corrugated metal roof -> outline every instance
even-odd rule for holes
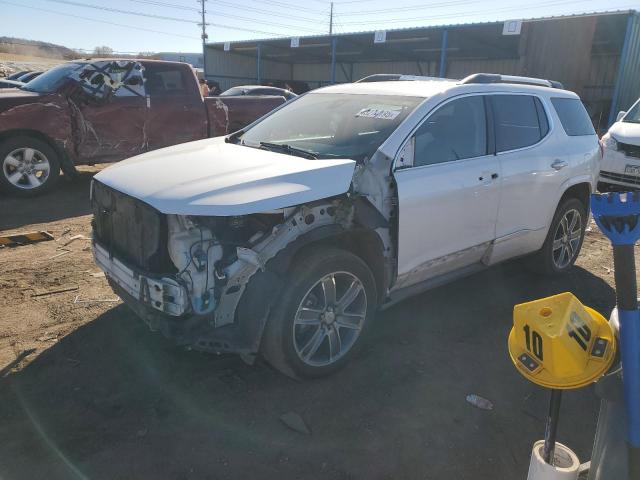
[[[245,44],[250,43],[257,43],[279,41],[293,37],[304,39],[318,39],[336,37],[343,37],[355,35],[374,34],[376,30],[363,30],[334,34],[302,35],[282,36],[267,38],[249,39],[230,41],[211,42],[206,44],[208,46],[222,46],[226,43],[234,44],[241,43]],[[504,18],[506,19],[492,21],[459,23],[428,25],[419,26],[384,29],[387,33],[400,32],[404,32],[416,30],[454,28],[493,25],[499,25],[508,20],[519,20],[514,18]],[[587,12],[572,14],[520,19],[524,22],[558,20],[594,16],[623,15],[637,12],[631,8],[626,10],[612,10]]]

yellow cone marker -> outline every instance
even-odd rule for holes
[[[605,318],[593,309],[583,306],[573,294],[569,292],[514,306],[514,325],[509,335],[508,346],[511,359],[520,373],[535,384],[554,389],[573,389],[588,385],[605,373],[613,362],[615,350],[615,341],[613,331]]]
[[[559,418],[562,390],[580,388],[596,380],[608,370],[614,359],[616,345],[612,329],[606,319],[594,310],[586,307],[570,292],[514,306],[513,326],[508,339],[508,349],[512,362],[523,376],[534,383],[551,389],[549,412],[545,427],[545,438],[543,443],[539,442],[534,445],[528,477],[529,480],[577,479],[579,464],[574,453],[559,443],[560,454],[556,454],[556,437]],[[573,459],[570,466],[564,461],[565,457]]]

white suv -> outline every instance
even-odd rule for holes
[[[634,190],[640,188],[640,98],[628,112],[620,111],[617,120],[603,137],[602,142],[604,153],[600,175],[601,189],[607,190],[614,189]]]
[[[92,186],[95,258],[116,292],[152,327],[181,344],[212,352],[236,352],[251,360],[259,352],[273,365],[291,376],[310,377],[332,373],[350,358],[371,323],[376,310],[434,286],[515,257],[534,254],[533,265],[547,273],[562,273],[572,266],[580,250],[588,213],[589,197],[598,179],[599,142],[579,97],[545,80],[478,74],[460,81],[422,80],[343,84],[306,93],[231,136],[189,143],[147,153],[110,167],[97,175]]]

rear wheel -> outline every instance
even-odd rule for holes
[[[289,272],[281,299],[272,314],[266,327],[261,348],[263,356],[276,368],[289,376],[310,378],[327,375],[342,367],[358,348],[370,323],[377,305],[376,290],[372,273],[360,258],[347,251],[331,248],[320,248],[301,252],[297,262]]]
[[[56,152],[46,142],[30,137],[23,136],[9,139],[0,144],[0,187],[7,192],[19,196],[33,196],[41,193],[52,187],[58,179],[60,171],[60,166]]]
[[[531,265],[533,269],[541,273],[551,275],[564,273],[572,267],[578,257],[583,241],[587,218],[586,206],[579,200],[575,198],[569,198],[564,200],[558,208],[555,214],[545,242],[542,248],[531,260]]]

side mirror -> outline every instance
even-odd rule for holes
[[[616,118],[616,121],[621,121],[624,116],[625,116],[627,112],[625,111],[619,111]]]
[[[412,136],[402,149],[399,154],[397,158],[395,166],[396,170],[404,168],[412,167],[414,165],[415,143],[415,138],[416,137]]]

